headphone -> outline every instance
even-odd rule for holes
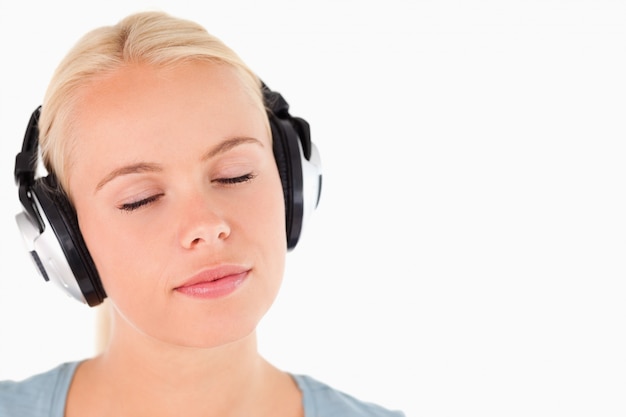
[[[81,234],[75,210],[53,174],[35,178],[38,165],[39,119],[41,109],[40,105],[32,114],[26,130],[21,152],[16,155],[14,176],[23,210],[16,215],[16,221],[36,268],[46,281],[52,281],[73,298],[91,306],[99,305],[106,297],[98,272]],[[321,192],[322,178],[320,157],[315,144],[311,142],[310,126],[304,119],[290,115],[288,104],[281,95],[262,84],[263,96],[270,124],[273,142],[273,151],[282,184],[285,203],[287,250],[291,251],[298,242],[306,220],[318,205]]]

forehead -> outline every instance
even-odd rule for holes
[[[203,62],[194,62],[165,68],[143,65],[126,66],[104,77],[95,80],[83,88],[74,112],[73,143],[67,155],[70,167],[81,164],[80,159],[95,159],[91,163],[123,151],[146,151],[146,146],[190,140],[199,136],[215,138],[231,135],[258,137],[262,142],[271,142],[266,112],[235,70],[229,66]]]
[[[122,100],[131,98],[162,99],[170,93],[186,88],[188,92],[197,90],[206,95],[238,95],[246,98],[254,105],[264,108],[257,86],[236,67],[227,64],[202,61],[182,61],[165,65],[153,65],[145,63],[133,63],[122,66],[111,72],[106,72],[92,78],[79,88],[77,94],[79,106],[74,108],[80,117],[80,110],[95,102],[100,103],[105,99],[110,98],[118,101],[119,107],[124,104]],[[194,95],[190,94],[188,99],[193,99]]]
[[[242,81],[242,77],[233,66],[206,62],[186,62],[165,67],[140,64],[128,65],[93,80],[82,87],[73,110],[72,125],[75,138],[83,139],[84,133],[103,123],[109,126],[114,125],[131,112],[142,118],[135,122],[153,119],[156,125],[167,120],[161,117],[166,114],[200,111],[205,111],[207,118],[218,119],[233,112],[240,112],[251,107],[256,109],[266,121],[267,117],[263,101],[258,93],[253,90],[255,86],[248,85]]]

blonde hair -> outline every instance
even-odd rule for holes
[[[44,166],[49,173],[56,175],[62,187],[68,192],[68,180],[66,175],[71,144],[77,139],[73,133],[73,109],[77,104],[81,88],[129,64],[140,63],[163,67],[191,61],[204,61],[229,65],[235,69],[242,83],[260,110],[265,111],[260,81],[235,52],[197,23],[160,12],[143,12],[130,15],[113,26],[104,26],[91,31],[82,37],[61,62],[54,73],[45,95],[39,122],[40,133],[39,142]]]

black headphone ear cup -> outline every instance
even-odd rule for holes
[[[321,163],[316,146],[311,142],[310,127],[306,120],[289,115],[289,105],[280,94],[271,90],[263,82],[262,89],[271,128],[274,155],[282,183],[285,205],[287,240],[288,251],[293,249],[297,244],[307,216],[318,206],[321,189]]]
[[[299,238],[302,227],[303,213],[303,202],[302,171],[300,150],[297,135],[291,126],[288,121],[281,119],[270,113],[268,115],[272,132],[273,151],[282,184],[285,206],[287,241],[288,249],[293,249],[296,245]]]
[[[53,176],[47,176],[36,180],[33,184],[30,191],[34,198],[38,202],[40,215],[44,224],[49,224],[64,256],[61,260],[55,254],[54,249],[47,253],[38,253],[38,257],[42,260],[45,268],[53,268],[52,273],[63,275],[58,278],[66,286],[76,283],[85,300],[91,307],[101,303],[106,296],[94,263],[81,234],[76,213],[64,192],[59,189]],[[72,276],[68,276],[62,272],[68,268],[58,267],[63,262],[67,263]],[[69,294],[76,298],[75,294]]]

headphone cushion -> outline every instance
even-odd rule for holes
[[[297,134],[290,121],[282,119],[270,113],[269,117],[272,130],[273,151],[282,184],[285,204],[285,212],[287,239],[288,249],[292,249],[296,246],[302,228],[303,218],[303,187],[301,153],[298,143],[299,139]]]
[[[31,189],[39,201],[43,211],[41,215],[46,217],[54,232],[70,267],[83,294],[90,305],[95,305],[103,301],[106,296],[104,291],[95,265],[81,234],[76,213],[67,196],[60,188],[52,175],[36,179]]]
[[[289,161],[285,147],[283,134],[280,127],[280,123],[274,116],[270,114],[270,121],[272,133],[272,143],[274,156],[280,177],[284,196],[286,210],[290,206],[291,196],[291,187],[292,187],[289,170]],[[287,218],[289,219],[290,213],[286,213]]]

